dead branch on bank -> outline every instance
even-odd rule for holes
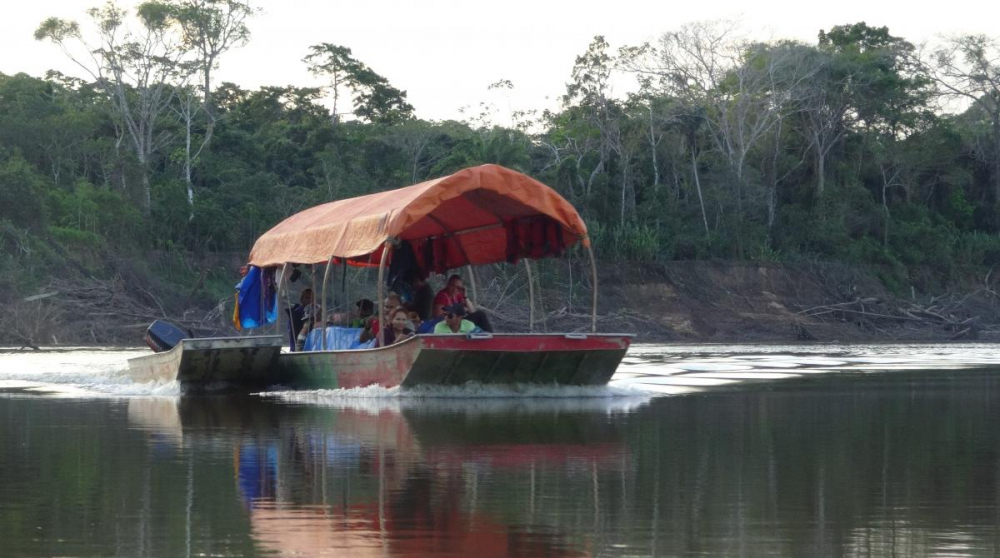
[[[959,297],[952,295],[942,295],[931,298],[927,307],[911,301],[884,300],[876,298],[859,298],[849,301],[819,305],[801,310],[796,313],[807,318],[832,318],[842,321],[849,321],[881,331],[878,325],[883,322],[901,322],[918,327],[935,328],[944,328],[955,333],[950,339],[976,338],[979,315],[967,315],[966,303],[974,293]]]
[[[161,300],[148,290],[117,277],[109,280],[91,278],[71,280],[55,279],[48,285],[47,290],[59,292],[57,296],[51,297],[51,304],[58,308],[61,319],[51,321],[51,326],[72,332],[75,337],[89,338],[93,342],[108,339],[133,343],[139,341],[143,330],[156,319],[168,319],[192,334],[213,334],[227,327],[223,310],[225,301],[200,317],[196,311],[186,310],[180,316],[170,314]]]

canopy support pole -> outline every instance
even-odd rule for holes
[[[286,317],[288,325],[287,329],[292,331],[290,343],[290,351],[295,353],[296,349],[297,337],[299,332],[294,331],[294,319],[293,321],[291,312],[292,306],[290,303],[289,293],[290,287],[290,281],[285,281],[284,296],[286,307]]]
[[[287,273],[289,265],[287,261],[282,267],[280,276],[277,283],[275,299],[276,299],[276,306],[277,314],[275,322],[274,331],[276,335],[280,334],[280,325],[282,321],[282,316],[283,312],[280,311],[280,305],[282,297],[283,289],[287,283]],[[287,299],[287,292],[285,292],[286,297]]]
[[[534,332],[535,313],[534,294],[534,281],[529,261],[526,257],[523,261],[527,274],[529,297],[529,332]]]
[[[472,298],[474,304],[478,304],[477,285],[476,279],[473,268],[471,264],[467,264],[466,268],[469,276],[472,289]]]
[[[347,267],[346,258],[342,258],[342,266],[341,289],[341,297],[340,304],[337,310],[345,313],[350,311],[346,289],[347,273]]]
[[[591,326],[592,333],[596,333],[597,313],[598,289],[598,275],[595,257],[592,247],[588,243],[587,248],[591,264],[592,278],[592,328]]]
[[[260,320],[258,324],[261,334],[265,334],[266,324],[266,298],[265,294],[266,286],[266,275],[264,266],[259,268],[260,292]]]
[[[321,340],[321,350],[326,351],[326,332],[327,290],[330,272],[334,256],[332,254],[327,262],[322,285],[322,294],[320,312]]]
[[[384,346],[384,331],[385,327],[384,306],[384,280],[386,264],[391,245],[391,240],[386,240],[383,249],[379,265],[378,280],[378,319],[379,325],[377,335],[377,343],[379,347]]]

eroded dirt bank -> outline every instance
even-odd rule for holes
[[[991,270],[971,270],[966,278],[929,295],[915,288],[904,294],[890,292],[872,269],[830,264],[756,264],[721,262],[672,262],[654,265],[607,263],[599,265],[599,331],[635,333],[644,342],[867,342],[973,340],[1000,341],[1000,290]],[[145,326],[154,319],[165,317],[200,335],[231,335],[232,295],[194,296],[199,286],[172,296],[163,284],[143,283],[142,278],[118,276],[114,279],[56,280],[38,289],[43,298],[6,303],[0,341],[7,345],[98,344],[139,345]],[[586,331],[590,322],[590,269],[584,262],[554,263],[534,268],[536,303],[533,322],[535,331]],[[500,331],[528,331],[529,319],[527,277],[522,266],[499,266],[477,270],[478,297]],[[373,279],[360,271],[351,276],[347,297],[374,296]],[[291,299],[308,283],[293,285]]]
[[[600,329],[632,331],[640,335],[640,340],[695,342],[788,342],[792,341],[861,342],[973,340],[1000,340],[1000,300],[988,269],[935,294],[922,294],[913,288],[908,296],[893,295],[872,270],[833,264],[744,264],[724,262],[674,262],[655,266],[626,265],[601,267]]]

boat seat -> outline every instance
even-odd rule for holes
[[[363,349],[372,348],[376,340],[371,340],[365,343],[359,341],[362,328],[356,328],[337,326],[328,326],[322,330],[317,328],[311,331],[307,337],[303,350],[306,351],[317,351],[322,350],[322,335],[324,330],[326,337],[326,350],[340,350]]]

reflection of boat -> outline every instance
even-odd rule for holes
[[[236,384],[250,386],[265,386],[273,384],[278,379],[276,366],[281,347],[281,336],[256,336],[246,337],[183,339],[168,350],[128,360],[130,375],[137,382],[159,381],[166,382],[178,381],[186,390],[195,387],[204,387],[216,384]]]
[[[443,413],[434,405],[412,401],[402,410],[371,400],[339,409],[295,401],[290,403],[257,397],[187,397],[129,409],[130,423],[156,434],[182,439],[184,447],[203,448],[216,457],[220,449],[232,450],[232,459],[212,460],[230,469],[236,494],[244,508],[256,549],[277,554],[410,556],[414,555],[493,556],[523,555],[578,556],[587,554],[587,535],[571,536],[571,527],[544,514],[542,504],[553,497],[552,490],[593,491],[599,474],[628,474],[631,457],[621,425],[607,420],[608,412],[618,408],[616,398],[567,399],[566,406],[547,407],[544,402],[510,398],[500,401],[450,401]],[[498,500],[487,497],[489,485],[518,496],[513,500]],[[507,489],[528,477],[538,480],[516,491]],[[532,527],[525,530],[526,513]]]
[[[263,277],[277,277],[277,302],[287,287],[286,273],[292,265],[325,265],[318,314],[327,317],[327,287],[333,266],[379,267],[378,316],[383,316],[383,288],[390,284],[470,266],[555,257],[578,245],[591,255],[593,296],[591,332],[554,335],[510,334],[427,335],[379,349],[329,347],[323,334],[317,351],[281,354],[282,385],[339,388],[378,384],[386,387],[478,383],[523,383],[569,385],[603,385],[610,379],[630,344],[631,335],[596,333],[596,270],[585,223],[575,209],[553,189],[521,173],[494,165],[482,165],[409,187],[323,204],[292,215],[258,238],[248,262]]]

